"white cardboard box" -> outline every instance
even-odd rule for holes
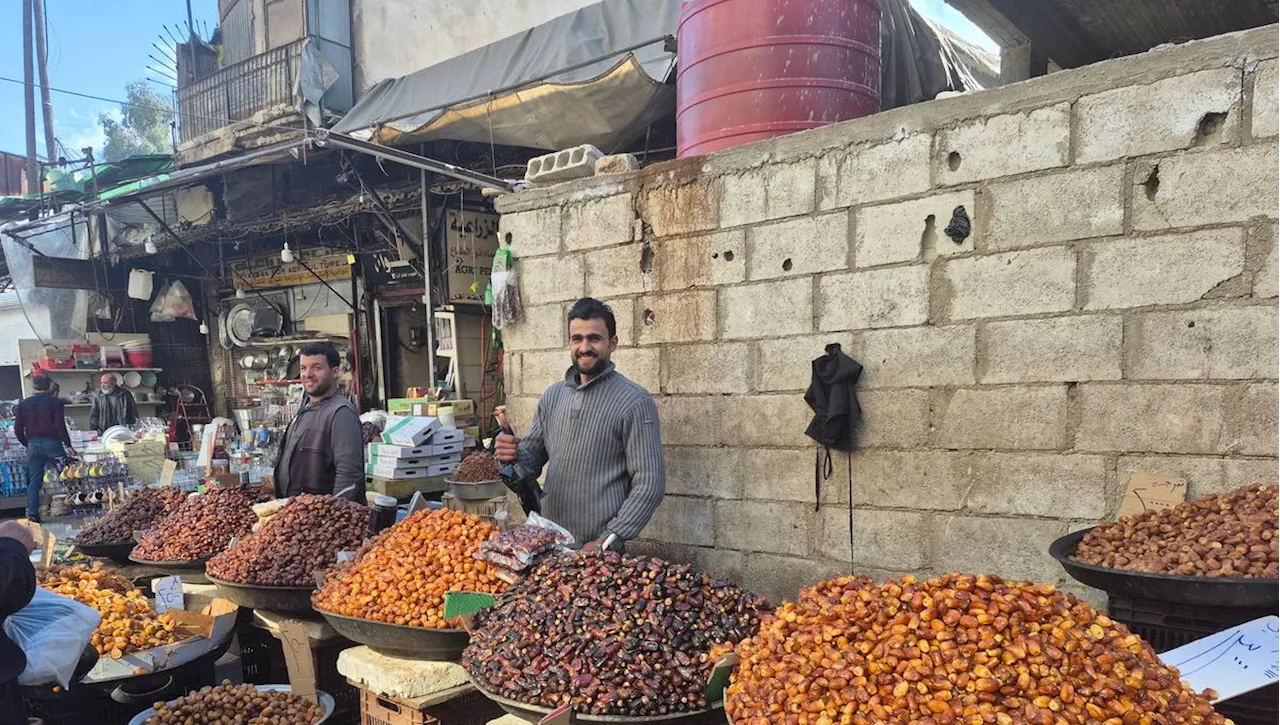
[[[372,462],[365,464],[366,475],[386,479],[426,478],[430,475],[426,467],[401,467],[393,465],[385,465]]]
[[[382,443],[369,443],[366,452],[368,459],[379,458],[387,462],[394,458],[410,459],[461,453],[463,446],[461,442],[456,443],[430,444],[414,447],[398,446]]]
[[[440,427],[439,419],[434,418],[422,417],[388,416],[388,425],[382,434],[382,442],[396,446],[417,447],[425,444]]]
[[[458,463],[454,463],[442,464],[438,464],[431,466],[427,469],[427,475],[430,477],[450,475],[456,471]]]
[[[436,456],[423,456],[407,458],[403,457],[393,457],[379,456],[371,458],[369,463],[378,467],[387,468],[421,468],[434,465],[449,464],[456,464],[461,462],[461,453]]]
[[[440,428],[432,433],[431,442],[434,445],[459,442],[463,441],[465,434],[462,429],[454,428]]]

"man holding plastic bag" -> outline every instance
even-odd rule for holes
[[[25,607],[35,594],[37,576],[28,556],[36,548],[30,530],[14,521],[0,522],[0,725],[28,725],[25,707],[18,688],[18,678],[26,666],[26,658],[20,647],[5,633],[3,624],[7,618]]]

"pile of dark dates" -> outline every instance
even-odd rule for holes
[[[576,713],[596,715],[658,716],[706,710],[706,685],[714,663],[709,652],[718,645],[738,642],[757,632],[761,617],[770,611],[765,600],[691,568],[650,557],[627,557],[611,552],[575,552],[547,558],[529,576],[478,617],[462,662],[476,685],[493,694],[525,704],[554,709],[568,703]]]
[[[85,524],[77,535],[76,541],[77,545],[96,546],[132,542],[134,532],[147,530],[157,520],[176,511],[186,500],[187,492],[175,487],[142,488],[133,493],[117,508]]]
[[[224,581],[263,586],[308,587],[315,585],[315,571],[322,571],[335,564],[339,551],[357,549],[368,532],[370,512],[368,508],[337,496],[301,494],[291,500],[259,529],[211,559],[206,566],[207,573]]]
[[[214,487],[184,502],[175,513],[162,519],[142,537],[132,554],[136,559],[146,561],[193,561],[210,557],[228,547],[232,539],[248,535],[257,519],[251,506],[271,499],[270,495],[259,489],[242,485]]]

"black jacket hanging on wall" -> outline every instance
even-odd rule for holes
[[[824,448],[816,452],[815,469],[815,510],[820,507],[821,500],[820,481],[830,477],[832,470],[830,450],[834,449],[848,453],[855,449],[854,431],[861,419],[861,411],[854,387],[863,371],[863,366],[842,351],[839,343],[826,345],[824,355],[812,361],[811,382],[804,399],[815,413],[805,432]],[[851,466],[850,462],[850,487],[851,483]]]

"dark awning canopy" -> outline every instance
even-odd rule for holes
[[[369,90],[333,130],[384,144],[406,144],[437,138],[556,150],[589,142],[608,152],[651,121],[673,110],[674,90],[665,84],[675,66],[674,43],[664,42],[675,36],[682,0],[606,0],[401,78],[383,80]]]

